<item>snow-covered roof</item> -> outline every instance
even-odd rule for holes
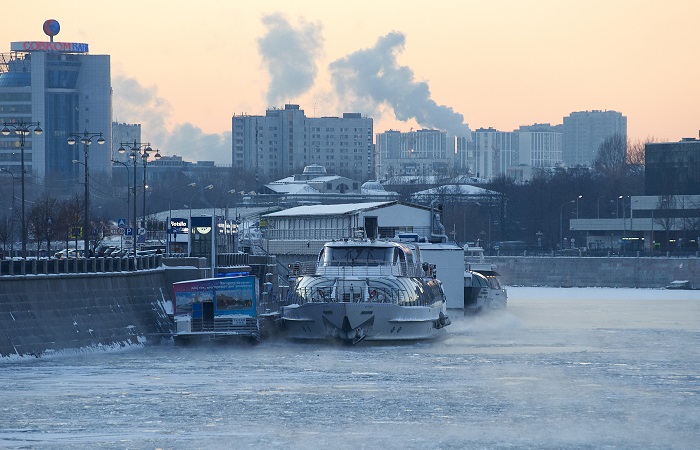
[[[498,192],[466,184],[455,184],[451,185],[445,185],[417,192],[411,195],[412,198],[423,197],[436,197],[440,195],[462,195],[477,196],[496,195],[500,195]]]
[[[364,203],[341,204],[329,205],[308,205],[300,206],[276,212],[265,214],[264,217],[277,217],[300,216],[336,215],[351,214],[362,210],[366,210],[388,205],[396,202],[366,202]]]
[[[274,192],[281,194],[320,194],[320,192],[312,187],[305,183],[292,183],[288,184],[269,184],[265,186]]]

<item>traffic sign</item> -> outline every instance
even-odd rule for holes
[[[133,236],[133,229],[132,227],[128,227],[126,228],[125,229],[125,235],[128,236]]]
[[[142,227],[139,227],[138,230],[138,235],[140,236],[144,236],[146,233],[146,229]]]
[[[118,234],[120,235],[124,235],[125,233],[125,229],[124,227],[120,227],[119,229],[118,227]]]
[[[117,220],[118,227],[122,228],[126,227],[126,220],[123,218],[121,218]]]

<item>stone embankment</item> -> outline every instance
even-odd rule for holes
[[[497,271],[502,275],[501,282],[507,285],[569,287],[616,287],[639,288],[662,288],[675,280],[690,280],[696,287],[700,287],[700,259],[691,257],[684,258],[638,257],[502,257],[486,257],[487,261],[497,265]]]

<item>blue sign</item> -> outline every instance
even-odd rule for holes
[[[117,220],[118,227],[123,228],[121,227],[126,227],[126,220],[123,218],[121,218]]]
[[[133,228],[131,227],[127,227],[125,231],[125,235],[128,236],[133,236]]]

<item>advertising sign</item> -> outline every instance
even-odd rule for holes
[[[172,234],[188,234],[188,218],[170,218],[170,229]]]
[[[52,52],[75,53],[88,53],[88,43],[57,42],[29,41],[24,41],[22,42],[11,42],[11,51],[33,51]]]
[[[194,304],[213,302],[215,315],[230,314],[236,314],[256,316],[256,300],[258,296],[258,285],[255,276],[248,275],[232,277],[204,279],[173,283],[175,300],[174,305],[174,315],[192,314]]]

